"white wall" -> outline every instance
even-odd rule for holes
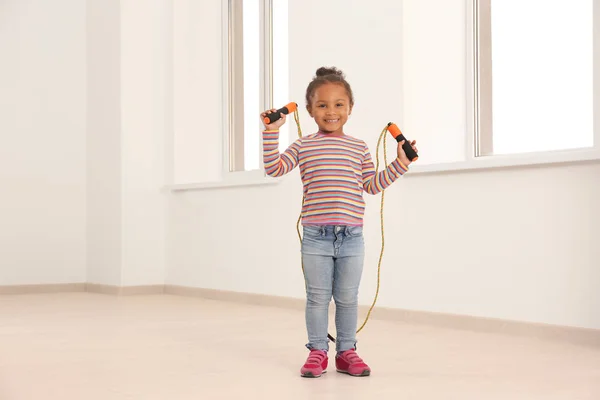
[[[86,227],[86,134],[86,3],[78,0],[63,0],[59,4],[42,0],[8,0],[1,3],[0,10],[0,143],[0,285],[43,283],[71,283],[84,282],[86,274]]]
[[[163,284],[165,277],[165,244],[166,240],[165,225],[165,194],[161,191],[165,181],[165,139],[172,131],[171,90],[172,75],[171,60],[172,0],[121,0],[121,104],[122,108],[121,157],[122,173],[121,177],[122,237],[122,279],[120,284],[125,286]]]
[[[386,249],[379,306],[393,307],[593,328],[600,328],[600,303],[596,287],[600,283],[598,239],[600,235],[599,184],[600,164],[585,165],[505,169],[445,174],[408,176],[393,185],[386,194]],[[322,1],[290,2],[290,99],[303,104],[305,86],[320,65],[335,65],[345,70],[356,94],[356,106],[346,131],[366,140],[374,153],[378,134],[390,119],[415,129],[425,123],[429,130],[461,129],[466,125],[464,109],[465,96],[464,51],[464,0],[438,0],[419,6],[415,0],[379,2],[377,7],[363,7],[364,2],[341,0]],[[297,170],[283,178],[280,185],[179,192],[171,195],[169,211],[169,250],[167,283],[172,284],[304,298],[304,289],[295,224],[300,207],[301,189]],[[379,250],[378,197],[369,197],[366,218],[367,259],[361,292],[361,304],[370,304],[375,291],[376,262]],[[422,68],[418,65],[428,59],[417,50],[436,43],[417,32],[428,25],[449,49],[441,61]],[[207,121],[212,115],[203,111],[214,102],[206,96],[198,106],[199,115]],[[302,128],[306,135],[316,128],[302,110]],[[428,85],[421,90],[414,82],[448,82],[438,86]],[[434,12],[439,6],[445,11],[432,18],[426,11]],[[205,58],[216,60],[222,55],[209,53]],[[206,83],[213,82],[214,76],[206,74]],[[215,26],[206,26],[207,37]],[[202,134],[220,135],[212,130]],[[437,101],[426,103],[428,97]]]
[[[87,138],[87,281],[96,284],[119,285],[121,281],[122,237],[121,228],[122,211],[121,206],[122,189],[121,184],[122,158],[121,131],[121,43],[120,0],[87,0],[87,38],[88,42],[87,63],[88,88],[87,95]]]
[[[171,131],[171,74],[170,61],[172,14],[170,0],[99,0],[50,2],[34,0],[2,2],[0,17],[0,130],[2,141],[0,148],[0,184],[2,188],[0,219],[0,285],[86,282],[124,286],[164,283],[165,274],[165,194],[160,192],[165,181],[165,142]]]
[[[88,215],[87,238],[88,255],[87,276],[90,283],[124,286],[163,284],[165,275],[165,195],[160,191],[165,181],[165,140],[171,133],[171,77],[170,60],[172,13],[170,0],[88,0],[88,115]]]
[[[172,54],[173,78],[173,128],[175,133],[173,146],[174,152],[173,162],[168,179],[173,183],[183,183],[207,181],[217,181],[221,176],[220,169],[204,168],[204,165],[221,165],[222,155],[219,132],[222,128],[222,73],[220,53],[221,46],[221,1],[176,0],[173,4],[173,43]]]
[[[404,85],[402,93],[404,100],[404,117],[401,122],[402,129],[411,137],[418,139],[419,147],[427,150],[420,155],[419,165],[438,163],[464,161],[466,156],[465,133],[467,129],[465,91],[466,87],[465,75],[467,66],[466,47],[466,37],[466,0],[432,1],[427,1],[405,0],[402,23],[403,47],[401,69]],[[444,29],[447,25],[451,29]]]

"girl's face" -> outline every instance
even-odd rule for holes
[[[331,83],[326,83],[315,90],[310,103],[307,107],[308,114],[313,117],[319,128],[322,132],[338,136],[343,135],[343,126],[347,121],[352,109],[348,95],[343,85]]]

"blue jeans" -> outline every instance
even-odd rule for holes
[[[356,341],[358,298],[358,291],[363,269],[364,255],[364,247],[363,228],[359,226],[303,226],[302,259],[306,284],[307,299],[306,306],[306,323],[308,338],[307,348],[329,351],[328,334],[328,310],[332,295],[335,302],[336,348],[338,352],[356,348]]]

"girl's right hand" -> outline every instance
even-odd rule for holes
[[[277,109],[271,109],[261,113],[261,121],[262,121],[265,128],[267,130],[277,131],[286,121],[286,115],[282,113],[281,114],[281,118],[277,120],[270,124],[265,124],[263,119],[267,116],[266,115],[270,113],[277,112]]]

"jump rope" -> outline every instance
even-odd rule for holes
[[[404,141],[402,148],[409,159],[413,162],[418,159],[418,155],[395,123],[389,122],[382,131],[377,142],[376,153],[376,162],[375,173],[379,173],[379,152],[381,143],[383,138],[383,145],[384,163],[387,167],[387,137],[386,132],[389,132],[398,143]],[[384,227],[384,201],[385,189],[381,191],[380,212],[381,240],[381,246],[377,268],[377,277],[376,292],[374,298],[363,323],[358,329],[356,333],[359,333],[365,326],[377,301],[380,287],[381,265],[385,246]],[[288,114],[293,112],[298,131],[298,138],[302,137],[297,103],[292,102],[272,113],[268,113],[264,118],[264,124],[270,124],[280,119],[282,114]],[[296,223],[296,228],[300,244],[302,243],[302,237],[300,232],[301,212]],[[335,344],[335,339],[332,335],[328,333],[328,339]],[[301,261],[303,276],[305,277],[304,265]],[[302,208],[304,205],[305,197],[303,193],[302,204]],[[307,283],[305,278],[305,289],[307,289]]]

